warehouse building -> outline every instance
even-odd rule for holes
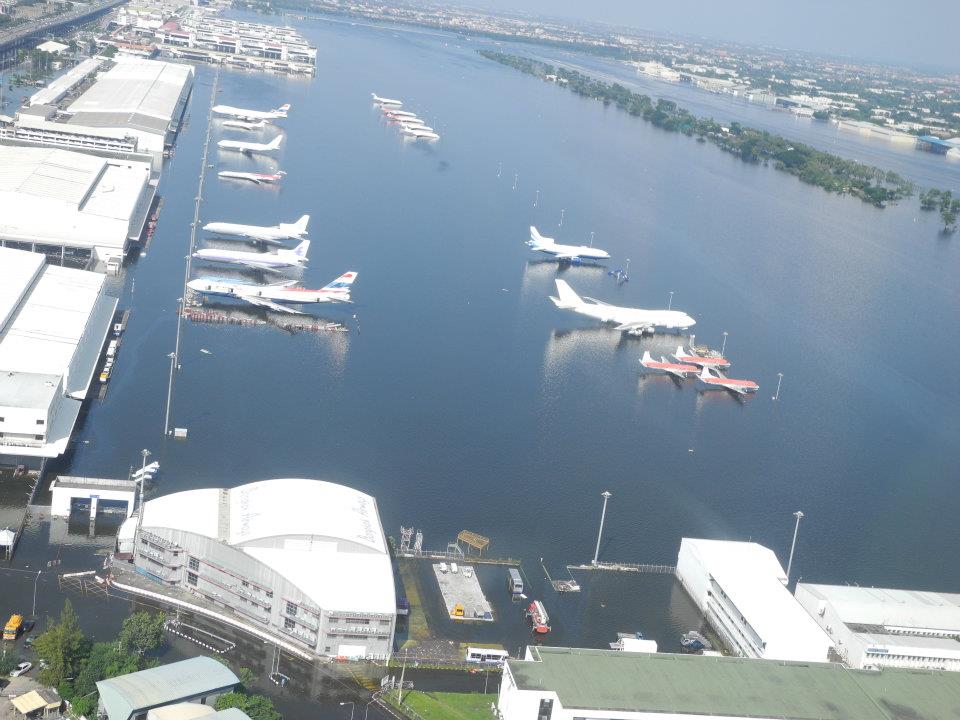
[[[712,627],[732,652],[745,657],[798,661],[826,662],[832,646],[831,640],[788,591],[786,574],[772,551],[756,543],[682,538],[677,565],[677,577]]]
[[[960,595],[935,592],[798,583],[795,593],[796,599],[833,640],[837,653],[849,666],[857,668],[896,667],[960,671]]]
[[[887,669],[877,672],[850,669],[838,663],[795,663],[739,658],[668,654],[628,653],[606,650],[541,647],[528,647],[524,660],[509,659],[504,666],[498,704],[500,720],[681,720],[685,718],[748,718],[755,720],[938,720],[955,716],[960,703],[960,675],[934,672]]]
[[[140,238],[156,189],[151,182],[151,172],[149,163],[110,159],[56,148],[0,145],[0,245],[44,253],[55,262],[83,267],[122,260],[129,242]]]
[[[70,115],[69,123],[87,128],[102,128],[123,131],[137,138],[137,152],[147,152],[159,157],[173,144],[192,88],[194,72],[192,66],[118,55],[112,68],[98,76],[96,82],[67,107],[65,112]]]
[[[209,714],[202,712],[191,712],[193,706],[212,708],[221,694],[230,692],[239,684],[239,680],[229,667],[209,657],[200,656],[96,682],[99,697],[97,716],[109,720],[144,720],[152,715],[164,718],[195,718]],[[210,720],[221,720],[217,716]]]
[[[231,489],[201,489],[172,494],[145,502],[142,521],[136,516],[123,523],[118,538],[118,551],[132,554],[136,569],[171,591],[186,591],[204,606],[228,611],[251,627],[277,635],[312,654],[327,656],[386,658],[391,654],[396,616],[396,604],[392,566],[374,498],[348,487],[318,480],[282,479],[251,483]]]
[[[0,247],[0,455],[22,458],[53,458],[66,452],[83,400],[87,397],[96,364],[111,324],[117,300],[103,294],[105,279],[103,274],[47,265],[43,255]]]

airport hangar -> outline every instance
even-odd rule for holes
[[[86,267],[121,263],[129,243],[140,237],[157,189],[150,182],[151,172],[149,163],[110,159],[58,148],[0,145],[0,246],[39,252],[49,256],[52,263]]]
[[[278,479],[250,483],[231,489],[210,488],[180,492],[146,501],[141,522],[137,515],[124,522],[118,536],[119,557],[131,557],[137,571],[165,588],[160,591],[182,599],[184,591],[197,598],[196,605],[230,612],[248,626],[280,636],[316,656],[386,659],[391,654],[396,620],[396,595],[391,561],[375,498],[343,485],[308,479]]]
[[[39,458],[57,457],[66,451],[83,401],[87,396],[99,356],[112,322],[118,299],[104,295],[105,275],[97,273],[48,265],[43,255],[9,248],[0,248],[0,455],[31,465]]]

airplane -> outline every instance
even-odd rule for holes
[[[256,184],[272,184],[279,183],[282,178],[286,173],[281,170],[273,174],[256,173],[237,171],[219,171],[217,176],[223,179],[229,179],[244,180],[252,182]]]
[[[290,104],[283,104],[278,108],[267,111],[250,110],[246,109],[223,105],[215,106],[212,110],[214,114],[228,116],[240,120],[252,121],[269,120],[287,117],[290,108]]]
[[[686,378],[689,373],[697,373],[699,369],[697,366],[679,363],[670,363],[662,355],[660,361],[655,361],[650,354],[649,350],[645,350],[643,356],[640,361],[644,368],[652,370],[659,370],[674,376],[680,379]]]
[[[263,243],[275,245],[281,245],[283,240],[293,240],[300,239],[307,234],[307,226],[310,215],[303,215],[295,223],[280,223],[274,226],[259,226],[222,222],[207,223],[201,229],[215,234],[239,237]]]
[[[673,329],[686,329],[695,324],[695,320],[684,312],[669,310],[652,310],[618,307],[588,297],[580,298],[563,279],[555,279],[559,298],[550,296],[551,301],[560,309],[567,309],[606,322],[618,323],[614,329],[637,335],[654,332],[656,328]]]
[[[237,298],[247,303],[277,311],[295,314],[304,314],[300,311],[286,307],[280,303],[299,304],[337,302],[350,303],[350,289],[357,276],[356,272],[351,271],[344,274],[319,290],[291,287],[296,281],[265,285],[255,285],[225,280],[202,278],[192,280],[187,284],[190,289],[202,294]]]
[[[283,136],[282,134],[276,136],[270,143],[257,143],[229,140],[219,140],[218,147],[223,150],[232,150],[241,152],[248,155],[255,153],[268,153],[273,151],[279,149]]]
[[[709,367],[717,369],[726,369],[730,367],[731,363],[727,359],[720,357],[701,356],[686,352],[682,345],[678,345],[677,349],[673,356],[679,363],[687,363],[697,365],[701,367]]]
[[[250,122],[242,120],[226,120],[221,123],[223,127],[246,130],[250,131],[264,128],[267,124],[265,120],[261,120],[254,122]]]
[[[421,139],[434,140],[439,139],[439,135],[433,131],[416,129],[407,127],[401,127],[399,132],[403,135],[417,140]]]
[[[378,96],[374,93],[371,93],[372,99],[374,103],[384,108],[388,106],[392,109],[401,107],[403,105],[402,101],[388,98],[383,98]]]
[[[415,113],[387,107],[382,107],[385,116],[391,119],[398,120],[404,118],[415,118],[417,117]]]
[[[218,248],[208,248],[199,250],[193,253],[192,257],[196,259],[244,266],[256,270],[274,271],[286,269],[303,267],[307,262],[307,254],[310,244],[310,240],[303,240],[295,249],[280,248],[276,253],[262,253],[230,250]]]
[[[725,389],[741,395],[751,393],[756,393],[760,386],[752,380],[734,379],[718,375],[713,375],[709,367],[703,367],[698,377],[699,381],[705,385],[705,389]]]
[[[578,262],[585,259],[590,260],[609,259],[610,255],[606,251],[590,247],[558,244],[553,238],[541,236],[535,226],[530,226],[530,240],[526,243],[532,250],[552,255],[561,261]]]

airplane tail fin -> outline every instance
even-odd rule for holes
[[[643,363],[648,363],[653,361],[653,359],[651,355],[650,354],[649,350],[645,350],[641,359],[642,364]]]
[[[287,117],[287,114],[291,106],[289,103],[285,103],[278,108],[273,111],[281,117]]]
[[[682,357],[688,356],[687,351],[686,353],[682,345],[678,345],[674,356],[678,361]]]
[[[283,135],[279,134],[267,145],[268,149],[274,150],[279,149],[281,143],[283,139]]]
[[[283,230],[288,231],[291,235],[300,236],[307,234],[307,227],[310,217],[309,215],[303,215],[295,223],[281,223],[280,226]]]
[[[356,280],[358,273],[354,271],[350,271],[343,274],[321,289],[331,291],[336,291],[349,294],[352,283]]]
[[[292,250],[288,251],[296,257],[301,259],[306,260],[310,244],[310,240],[304,240],[299,244]]]
[[[535,226],[530,226],[530,242],[532,246],[540,246],[550,244],[551,240],[541,235]]]
[[[707,366],[703,366],[698,377],[702,380],[706,380],[713,379],[714,377]]]
[[[554,301],[558,308],[572,308],[581,305],[583,301],[565,280],[557,279],[555,281],[559,297],[560,298]]]

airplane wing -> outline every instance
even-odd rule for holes
[[[560,253],[556,253],[555,257],[560,260],[572,260],[579,259],[580,255],[576,253],[568,252],[562,252]]]
[[[247,302],[260,307],[264,307],[271,310],[293,314],[304,314],[304,313],[271,301],[261,297],[244,295],[239,295],[238,297]]]
[[[591,302],[597,305],[610,306],[610,304],[606,302],[588,296],[584,296],[583,299]]]
[[[626,331],[650,328],[654,327],[652,323],[648,322],[643,322],[633,321],[631,322],[623,323],[615,327],[614,330]]]
[[[255,270],[273,271],[275,272],[279,269],[275,266],[253,261],[241,260],[235,260],[236,263]]]

